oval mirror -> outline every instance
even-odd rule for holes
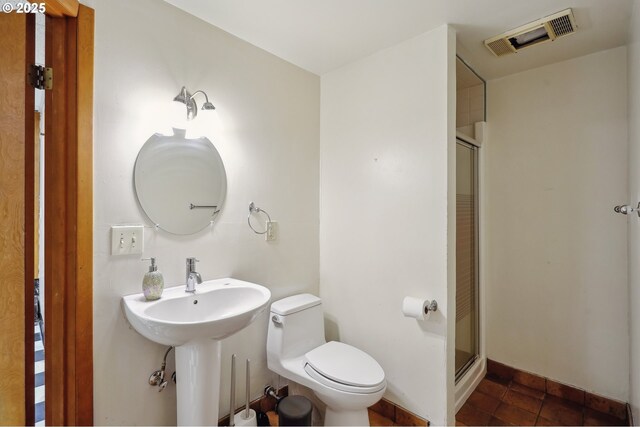
[[[226,175],[222,159],[213,144],[206,138],[186,139],[183,131],[175,130],[174,135],[170,136],[155,134],[148,139],[141,149],[136,160],[134,171],[134,183],[137,198],[144,212],[155,225],[168,232],[181,235],[193,234],[207,227],[221,209],[226,195]]]

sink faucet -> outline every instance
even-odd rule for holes
[[[191,258],[186,258],[186,288],[184,292],[195,293],[195,285],[202,283],[201,275],[195,270],[195,263],[200,261],[193,257],[189,257]]]

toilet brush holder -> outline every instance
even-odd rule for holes
[[[234,422],[235,426],[257,426],[257,417],[256,413],[253,409],[249,409],[249,416],[245,419],[246,413],[245,409],[234,415]]]
[[[245,409],[234,415],[231,425],[240,426],[257,426],[257,419],[256,412],[252,409],[250,409],[250,361],[248,358],[246,361],[246,389]],[[233,377],[233,381],[235,384],[235,375]],[[233,373],[235,374],[235,368]]]

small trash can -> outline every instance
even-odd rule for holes
[[[284,397],[278,404],[277,410],[279,418],[279,426],[311,426],[312,418],[312,404],[307,398],[298,395]]]

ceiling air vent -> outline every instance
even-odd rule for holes
[[[501,56],[517,52],[522,49],[538,44],[554,40],[560,37],[574,33],[577,27],[571,9],[568,9],[530,23],[484,41],[485,46],[496,56]]]

